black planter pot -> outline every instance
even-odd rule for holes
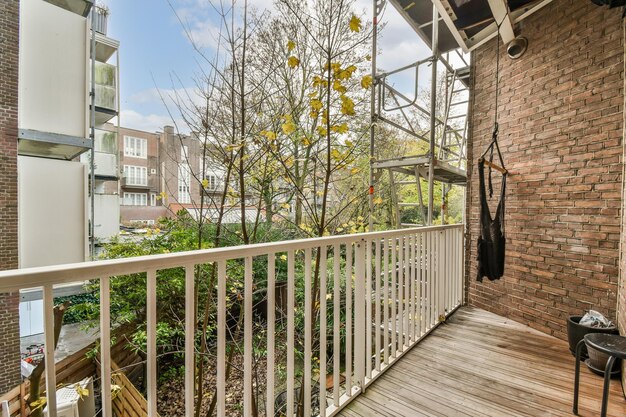
[[[590,347],[588,351],[589,358],[585,362],[588,368],[593,372],[599,375],[604,376],[607,362],[609,358],[609,356],[595,349]],[[615,362],[612,368],[611,373],[612,376],[619,375],[621,368],[620,360],[618,358]]]
[[[580,340],[582,340],[586,334],[593,333],[601,333],[618,334],[618,330],[615,326],[608,328],[594,328],[578,324],[583,316],[570,316],[567,321],[567,328],[569,347],[571,354],[575,355],[576,346]],[[581,353],[581,359],[585,359],[588,358],[588,353],[585,345],[583,347]]]

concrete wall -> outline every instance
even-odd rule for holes
[[[87,137],[88,119],[88,101],[87,70],[89,63],[87,20],[83,17],[42,0],[21,0],[19,98],[20,104],[19,127],[45,132],[50,132],[82,137]]]
[[[479,203],[476,161],[490,141],[494,111],[496,44],[493,40],[473,53],[473,88],[468,170],[467,217],[469,228],[467,262],[468,300],[470,304],[495,312],[560,338],[566,338],[566,317],[593,308],[615,319],[617,294],[621,210],[624,47],[622,32],[621,10],[597,7],[587,0],[556,0],[520,24],[521,33],[529,39],[529,49],[523,57],[515,61],[508,59],[501,47],[500,144],[510,174],[507,186],[506,228],[507,244],[505,274],[500,281],[476,283],[476,249],[479,227]]]
[[[84,164],[76,162],[23,156],[18,156],[19,184],[19,247],[20,251],[19,262],[20,268],[54,265],[69,263],[82,262],[88,258],[88,248],[87,177],[88,167]]]
[[[17,153],[18,103],[18,76],[19,0],[3,0],[0,4],[0,62],[0,258],[0,269],[15,269],[18,265],[18,218]],[[19,308],[19,293],[0,294],[0,395],[16,386],[20,381]]]

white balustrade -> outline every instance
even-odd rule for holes
[[[110,340],[111,336],[110,287],[116,276],[144,273],[147,279],[147,398],[149,415],[157,415],[157,291],[160,270],[182,267],[185,271],[184,335],[185,347],[184,400],[186,416],[194,416],[195,357],[197,336],[195,294],[198,285],[196,273],[200,265],[212,265],[217,271],[217,286],[215,290],[217,325],[215,349],[215,368],[206,370],[215,373],[217,400],[217,415],[224,416],[227,408],[227,346],[237,342],[227,327],[229,265],[238,261],[243,267],[243,345],[238,352],[243,352],[243,412],[247,417],[260,407],[259,413],[273,416],[279,405],[292,417],[301,406],[306,417],[318,412],[323,417],[333,416],[435,327],[463,301],[464,290],[463,281],[463,225],[446,225],[221,248],[0,272],[0,293],[43,286],[45,313],[46,369],[47,393],[55,386],[53,342],[53,285],[88,280],[99,282],[100,296],[102,416],[112,417]],[[256,335],[253,296],[260,283],[266,283],[267,318],[264,345],[267,366],[260,372],[254,358]],[[279,258],[286,259],[286,312],[278,308],[277,281],[281,273],[276,266]],[[261,276],[255,276],[253,265],[256,258],[267,263],[267,272]],[[257,372],[266,378],[265,391],[260,396],[255,387],[258,381]],[[56,417],[55,396],[48,396],[49,416]],[[282,391],[285,404],[276,404],[277,393]],[[295,298],[298,289],[303,296],[303,300]],[[295,321],[302,318],[298,329]]]

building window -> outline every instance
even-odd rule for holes
[[[190,185],[191,177],[189,167],[187,163],[182,163],[179,165],[178,180],[178,202],[182,204],[187,204],[191,203],[190,192]]]
[[[155,193],[151,193],[150,196],[150,205],[152,206],[156,206],[156,195]]]
[[[147,204],[147,194],[143,193],[124,193],[124,205],[131,206],[146,206]]]
[[[209,174],[205,176],[207,186],[205,188],[206,190],[213,191],[217,190],[218,186],[218,180],[217,176]]]
[[[147,140],[142,138],[138,138],[130,136],[124,136],[124,156],[140,158],[147,159]]]
[[[126,179],[126,185],[133,186],[131,185],[140,186],[147,186],[147,167],[134,166],[128,165],[124,165],[124,175]]]

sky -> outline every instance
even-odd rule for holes
[[[98,3],[106,5],[110,11],[108,22],[108,36],[120,41],[120,91],[121,97],[120,124],[125,127],[148,131],[161,130],[164,125],[172,125],[172,118],[160,97],[167,97],[173,89],[194,89],[194,77],[199,71],[197,55],[181,24],[180,19],[191,29],[191,35],[209,54],[213,45],[216,15],[209,6],[209,0],[103,0]],[[429,50],[390,3],[383,16],[384,27],[379,38],[379,68],[392,69],[417,61],[429,55]],[[371,20],[371,3],[367,0],[357,0],[356,12],[364,11],[366,18]],[[271,9],[273,0],[249,0],[257,10]]]

